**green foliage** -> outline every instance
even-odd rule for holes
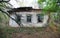
[[[8,15],[7,17],[4,13],[0,12],[0,21],[1,23],[4,19],[6,21],[7,18],[8,20]]]
[[[46,0],[38,0],[38,3],[41,3],[45,1]]]
[[[0,9],[2,9],[6,8],[6,3],[2,3],[4,2],[0,3]]]
[[[0,18],[3,19],[9,19],[6,17],[9,17],[0,10]],[[0,3],[0,9],[2,9],[2,11],[5,7],[6,9],[6,7],[5,3],[1,2],[3,3]]]
[[[5,14],[0,12],[0,28],[3,28],[7,26],[8,24],[8,20],[9,20],[7,15],[5,15]]]
[[[0,5],[0,28],[6,27],[8,23],[9,18],[8,17],[5,13],[1,11],[1,10],[5,11],[3,10],[6,9],[6,4],[5,6],[6,3],[5,2],[1,2]]]
[[[59,7],[56,2],[58,1],[56,0],[41,0],[43,1],[39,0],[38,1],[39,4],[43,4],[43,8],[42,6],[43,9],[49,11],[47,10],[55,12],[56,11],[60,8]],[[45,4],[42,3],[46,2],[45,3]],[[45,5],[45,6],[44,7],[44,5]]]

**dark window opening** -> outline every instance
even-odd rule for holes
[[[17,15],[16,18],[17,22],[21,22],[21,15]]]
[[[38,22],[43,22],[43,14],[37,14],[37,18]]]
[[[27,14],[27,22],[31,22],[31,17],[33,16],[29,14],[28,16]]]

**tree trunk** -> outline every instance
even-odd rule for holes
[[[51,19],[50,16],[50,12],[48,12],[48,26],[49,24]]]

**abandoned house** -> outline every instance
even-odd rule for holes
[[[46,15],[42,14],[42,9],[35,9],[31,7],[22,7],[18,8],[15,8],[11,10],[8,11],[11,17],[17,20],[19,24],[20,22],[20,25],[18,25],[15,21],[10,18],[9,22],[9,26],[13,27],[17,27],[21,26],[26,27],[43,27],[47,25],[48,15]]]

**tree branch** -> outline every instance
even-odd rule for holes
[[[0,10],[3,14],[4,13],[9,17],[13,20],[19,25],[21,24],[17,23],[19,22],[14,19],[15,18],[10,17],[11,16],[7,13],[9,12],[6,12],[1,9]]]

